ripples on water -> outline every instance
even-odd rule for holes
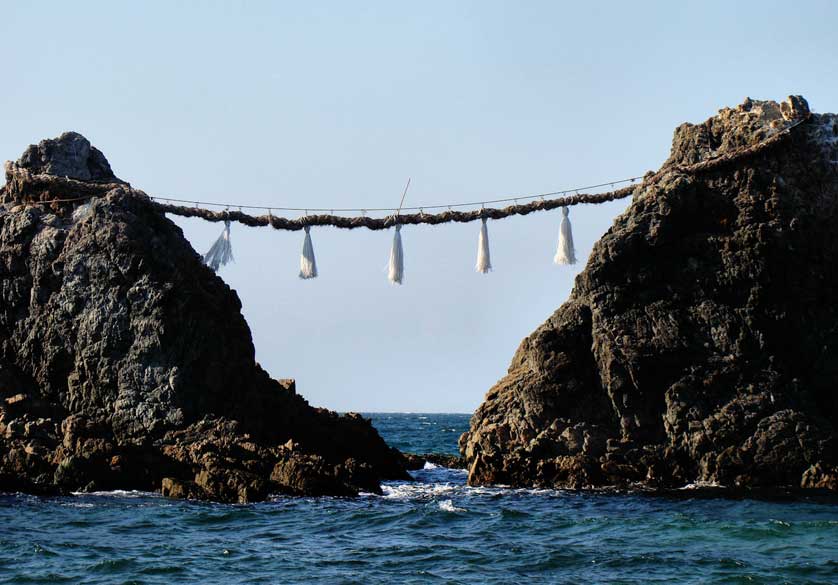
[[[838,506],[826,503],[669,499],[627,495],[466,487],[465,472],[432,467],[415,472],[416,481],[387,483],[383,495],[354,498],[281,498],[255,505],[231,506],[167,500],[153,494],[122,492],[47,499],[20,495],[0,496],[0,583],[222,583],[567,583],[764,583],[819,584],[838,583]],[[467,425],[467,415],[404,415],[372,415],[377,427],[392,445],[415,452],[456,452],[456,439]]]

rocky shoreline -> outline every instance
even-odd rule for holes
[[[749,100],[698,125],[685,124],[676,129],[671,155],[652,184],[637,187],[629,208],[597,244],[568,301],[520,345],[506,376],[490,389],[459,443],[473,485],[572,488],[612,487],[663,493],[691,484],[724,486],[710,489],[720,495],[766,491],[838,490],[838,447],[835,434],[838,406],[833,387],[838,373],[838,273],[834,270],[838,257],[838,115],[811,114],[804,98],[794,95],[782,103]],[[796,123],[786,139],[745,158],[735,154],[750,149]]]

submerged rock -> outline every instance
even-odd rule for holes
[[[838,368],[838,178],[838,115],[811,115],[804,99],[794,95],[782,104],[749,100],[698,125],[685,124],[676,129],[671,156],[653,181],[638,187],[629,208],[597,244],[568,301],[520,345],[506,376],[489,391],[460,442],[472,485],[497,484],[580,488],[598,486],[669,488],[694,483],[746,488],[789,486],[836,489],[838,399],[835,390]],[[799,120],[806,120],[773,145],[750,156],[735,158],[735,154],[768,138]]]
[[[255,361],[254,349],[237,294],[206,266],[175,225],[156,210],[148,197],[114,176],[104,156],[79,135],[70,133],[28,149],[20,160],[6,165],[6,184],[0,192],[0,442],[0,490],[44,493],[118,489],[162,490],[167,495],[232,502],[258,501],[271,492],[351,494],[377,490],[381,479],[406,477],[404,457],[386,445],[368,421],[357,415],[340,415],[312,407],[296,393],[294,381],[274,381]],[[92,201],[43,202],[96,195]]]

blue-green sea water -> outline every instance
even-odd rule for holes
[[[388,482],[383,496],[368,495],[352,499],[279,497],[265,503],[238,506],[176,501],[145,493],[106,493],[57,498],[0,495],[0,583],[168,584],[173,583],[230,584],[273,583],[603,583],[626,584],[673,583],[744,583],[838,584],[838,504],[826,502],[665,498],[633,495],[467,487],[463,471],[429,468],[415,472],[416,482]],[[457,437],[467,427],[468,415],[370,414],[383,436],[396,447],[413,452],[456,452]]]

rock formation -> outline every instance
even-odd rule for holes
[[[149,197],[114,176],[105,157],[79,134],[68,133],[29,148],[16,163],[6,163],[6,183],[0,194],[0,489],[41,493],[118,489],[162,490],[167,495],[232,502],[257,501],[272,492],[352,495],[361,490],[378,491],[380,479],[406,477],[404,457],[385,444],[368,421],[357,415],[340,416],[311,406],[296,393],[293,381],[275,382],[255,361],[251,338],[237,295],[205,265],[177,227],[155,208]],[[95,196],[89,204],[77,198]]]
[[[811,115],[805,100],[795,95],[783,103],[749,100],[698,125],[685,124],[676,129],[671,155],[658,173],[635,190],[631,204],[597,244],[568,301],[520,345],[506,376],[489,391],[460,442],[472,485],[499,484],[577,488],[595,486],[674,488],[694,483],[746,489],[786,487],[838,489],[836,430],[838,422],[838,269],[838,115]],[[750,156],[736,155],[801,120],[785,138]]]

